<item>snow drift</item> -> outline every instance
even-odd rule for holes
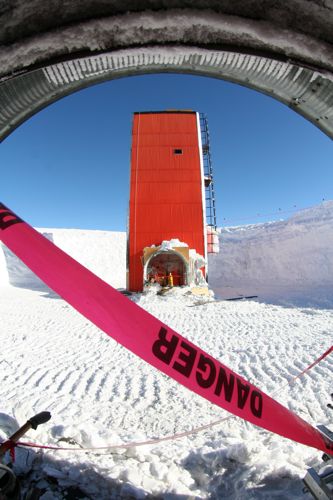
[[[300,211],[287,220],[261,224],[219,229],[220,254],[209,256],[209,283],[217,297],[224,298],[246,295],[258,295],[260,300],[282,304],[287,303],[325,307],[333,307],[333,201],[328,201],[312,208]],[[42,229],[42,233],[70,255],[107,282],[116,288],[124,288],[126,284],[126,233],[103,231],[89,231],[62,229]],[[9,284],[20,287],[43,290],[46,286],[3,245],[0,249],[0,285]]]
[[[220,229],[220,254],[216,256],[212,255],[209,262],[209,270],[210,284],[216,293],[221,296],[257,294],[263,300],[280,303],[288,302],[329,307],[333,307],[333,200],[314,207],[300,211],[287,220],[262,224]]]
[[[126,233],[101,231],[93,230],[87,231],[72,229],[38,229],[42,234],[75,259],[109,284],[116,288],[123,288],[126,284]],[[41,282],[37,276],[33,273],[4,245],[0,243],[0,285],[8,284],[19,287],[40,290],[48,290],[48,287]]]

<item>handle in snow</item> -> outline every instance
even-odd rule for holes
[[[49,421],[51,418],[51,413],[47,411],[43,411],[35,415],[28,420],[28,421],[33,429],[36,430],[38,426]]]
[[[0,239],[12,251],[41,279],[52,289],[84,316],[111,337],[138,356],[189,389],[231,413],[265,429],[298,442],[325,452],[333,451],[333,442],[315,428],[256,387],[131,301],[64,252],[17,216],[4,205],[0,203]]]
[[[9,439],[0,444],[0,457],[2,457],[8,450],[12,451],[12,456],[13,462],[15,457],[14,453],[14,449],[20,438],[30,430],[31,428],[35,430],[37,429],[38,425],[45,423],[50,420],[51,416],[50,412],[45,411],[31,417],[30,419],[13,434],[9,438]],[[1,211],[1,204],[0,209]]]

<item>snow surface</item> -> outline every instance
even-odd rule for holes
[[[333,308],[333,200],[309,209],[303,210],[286,220],[270,223],[227,228],[220,230],[220,254],[211,256],[209,260],[209,282],[216,294],[222,297],[257,294],[263,300],[279,304],[295,304]]]
[[[171,380],[130,353],[90,323],[27,271],[22,264],[3,246],[4,254],[0,253],[0,325],[2,381],[0,388],[0,438],[8,435],[35,413],[45,410],[52,412],[51,421],[28,433],[26,441],[73,448],[115,445],[134,443],[184,432],[208,425],[206,429],[177,439],[141,446],[132,444],[127,448],[115,447],[109,450],[69,451],[18,449],[15,471],[22,474],[23,488],[34,480],[43,493],[42,500],[77,498],[83,492],[87,498],[99,500],[116,498],[203,499],[311,499],[310,494],[303,494],[301,479],[310,465],[318,469],[322,466],[321,452],[275,435],[232,416]],[[229,301],[189,296],[187,288],[176,288],[166,295],[134,294],[130,298],[312,424],[332,425],[332,411],[327,407],[332,389],[333,355],[328,357],[292,384],[287,383],[331,346],[333,335],[333,202],[328,202],[283,221],[261,225],[224,229],[220,231],[221,254],[210,258],[210,285],[215,286],[216,298],[259,292],[256,300]],[[126,234],[97,231],[42,229],[42,233],[118,289],[125,286]]]
[[[74,229],[38,229],[42,234],[52,241],[64,251],[115,288],[124,288],[126,285],[126,233],[105,231],[91,230],[87,231]],[[42,290],[48,290],[48,287],[37,278],[35,274],[30,271],[8,248],[2,245],[2,252],[0,242],[0,284],[10,284],[14,286]]]

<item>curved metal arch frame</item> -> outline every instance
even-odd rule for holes
[[[280,101],[310,121],[333,139],[333,74],[325,73],[293,63],[257,55],[219,50],[201,49],[197,47],[164,46],[137,47],[69,60],[21,74],[7,80],[0,84],[0,142],[31,116],[58,99],[89,86],[108,80],[141,74],[170,72],[200,75],[234,82],[266,94]]]

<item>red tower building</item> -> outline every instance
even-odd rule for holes
[[[172,276],[173,285],[187,284],[195,271],[191,262],[191,254],[198,254],[206,260],[207,248],[207,240],[205,226],[205,183],[199,114],[193,111],[167,111],[165,112],[142,112],[134,114],[132,137],[128,242],[128,288],[132,291],[141,291],[145,281],[153,277],[163,283]],[[201,259],[201,266],[205,263]]]

